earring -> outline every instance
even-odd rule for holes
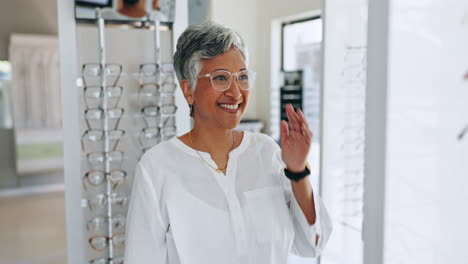
[[[189,104],[190,112],[190,117],[192,117],[193,119],[194,115],[194,105],[193,104]]]

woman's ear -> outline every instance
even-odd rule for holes
[[[193,104],[194,100],[193,96],[193,92],[190,85],[189,81],[187,79],[183,79],[180,81],[180,85],[182,89],[182,91],[186,100],[188,104]]]

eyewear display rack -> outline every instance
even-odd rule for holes
[[[155,124],[157,118],[161,121],[161,112],[171,115],[175,114],[176,109],[174,100],[169,99],[162,103],[162,91],[166,98],[172,98],[176,86],[173,77],[170,83],[163,84],[161,80],[162,76],[160,23],[157,10],[149,17],[148,24],[154,25],[154,56],[155,63],[140,64],[140,70],[138,74],[124,73],[122,64],[112,64],[107,62],[106,51],[105,20],[102,16],[101,10],[97,9],[98,40],[99,46],[99,63],[83,63],[81,79],[85,109],[83,115],[86,125],[81,139],[82,151],[83,198],[81,204],[85,211],[84,215],[86,228],[87,260],[93,264],[99,263],[122,264],[125,244],[125,222],[131,187],[131,172],[138,159],[131,159],[132,150],[128,150],[134,143],[135,138],[143,152],[161,141],[175,135],[175,117],[166,118],[172,120],[170,129],[165,129]],[[141,109],[141,114],[145,120],[146,126],[139,132],[132,133],[131,125],[122,125],[121,121],[127,114],[131,115],[135,105]],[[136,104],[132,104],[133,93],[127,91],[129,87],[117,85],[125,78],[139,80]],[[127,141],[127,147],[122,150],[121,143]],[[145,83],[147,79],[151,79],[151,84]],[[171,70],[166,75],[174,75]],[[119,107],[123,102],[127,107]],[[124,160],[130,160],[124,165]],[[131,135],[125,138],[126,133]]]
[[[187,1],[176,1],[178,21],[160,21],[158,12],[151,13],[147,20],[136,23],[129,21],[116,22],[109,20],[98,9],[96,23],[78,23],[75,17],[75,7],[72,1],[58,1],[59,36],[64,142],[65,192],[67,231],[67,253],[68,263],[122,264],[125,247],[125,224],[133,178],[134,168],[144,152],[153,146],[176,135],[179,130],[183,132],[190,127],[190,119],[187,106],[177,110],[176,105],[181,104],[185,98],[177,88],[172,62],[174,39],[187,27]]]

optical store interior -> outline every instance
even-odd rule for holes
[[[136,165],[145,152],[161,143],[189,132],[195,123],[175,71],[174,62],[177,40],[188,26],[211,21],[233,30],[243,38],[249,52],[248,69],[256,73],[248,105],[236,130],[265,134],[281,144],[281,120],[287,120],[286,105],[301,109],[313,135],[307,160],[310,170],[308,181],[327,209],[333,228],[326,245],[317,257],[305,257],[289,252],[288,264],[468,264],[468,92],[468,2],[463,0],[289,0],[14,0],[0,0],[0,264],[33,264],[124,263],[126,222]]]

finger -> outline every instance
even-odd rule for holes
[[[307,120],[306,120],[305,116],[300,108],[297,108],[296,112],[298,117],[301,122],[307,124]]]
[[[287,136],[289,136],[289,128],[288,124],[285,120],[281,120],[281,134]]]
[[[288,104],[286,107],[286,113],[288,118],[289,124],[292,130],[299,131],[300,131],[300,124],[299,119],[296,114],[291,104]]]
[[[297,113],[299,118],[301,122],[301,130],[302,130],[310,137],[312,137],[313,136],[311,131],[304,114],[303,113],[300,108],[297,108]]]
[[[289,129],[288,124],[285,120],[281,120],[280,128],[281,134],[280,139],[281,137],[281,145],[283,146],[284,141],[289,137]]]
[[[292,104],[289,104],[289,108],[290,112],[289,113],[292,119],[296,122],[300,122],[300,120],[293,107]]]
[[[288,121],[284,121],[288,123],[289,123],[289,128],[293,130],[294,128],[292,124],[292,118],[290,112],[289,106],[287,105],[286,104],[285,110],[287,117]]]
[[[304,137],[306,143],[309,144],[310,144],[313,138],[313,134],[308,127],[304,124],[303,123],[302,129],[302,133]]]
[[[298,109],[296,111],[301,123],[301,130],[306,132],[309,136],[312,136],[312,134],[310,130],[310,128],[306,119],[305,116],[300,108],[296,108]]]

